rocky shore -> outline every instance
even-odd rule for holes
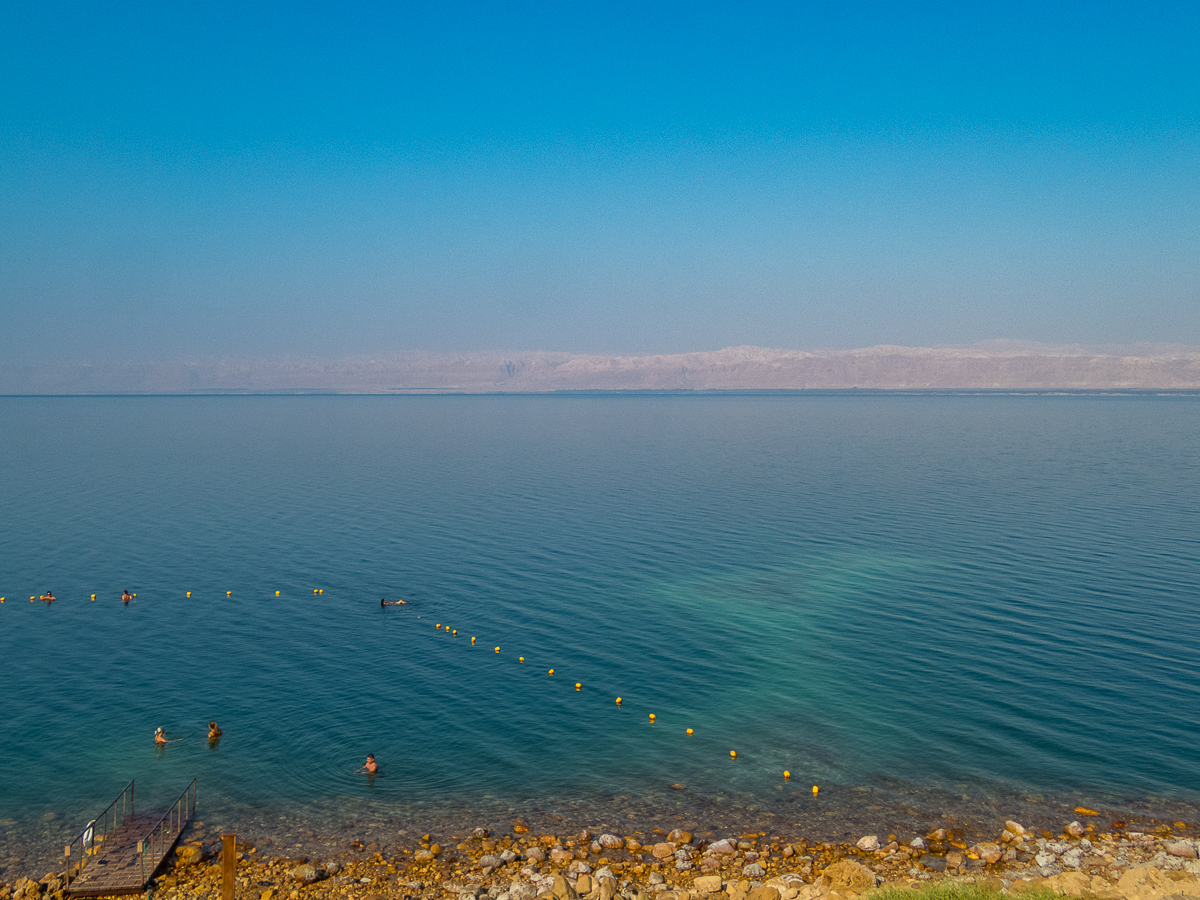
[[[244,842],[237,845],[237,896],[243,900],[316,900],[400,898],[442,900],[844,900],[884,888],[916,889],[931,882],[949,880],[992,892],[1051,894],[1113,900],[1200,900],[1200,829],[1182,822],[1160,825],[1151,832],[1128,830],[1118,821],[1103,829],[1090,810],[1080,809],[1078,819],[1064,823],[1057,832],[1006,821],[991,838],[968,843],[960,829],[938,828],[925,835],[865,835],[853,842],[820,842],[761,832],[727,835],[658,829],[632,834],[537,834],[519,819],[504,835],[476,827],[471,834],[423,835],[420,840],[389,855],[358,842],[339,859],[271,856]],[[219,896],[221,881],[220,839],[199,827],[183,841],[149,890],[156,899],[189,900]],[[0,887],[0,900],[62,900],[62,873],[49,873],[38,882],[26,877]]]

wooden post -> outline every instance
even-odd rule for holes
[[[222,887],[222,900],[233,900],[235,891],[236,843],[236,834],[223,834],[222,865],[223,876]]]

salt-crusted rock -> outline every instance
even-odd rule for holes
[[[531,847],[524,850],[523,857],[528,861],[545,861],[546,857],[545,852],[539,847]]]
[[[502,859],[498,856],[494,855],[485,855],[480,858],[479,863],[481,868],[497,868],[504,864]]]
[[[1014,820],[1007,820],[1005,823],[1005,830],[1016,836],[1021,836],[1026,834],[1026,829]]]
[[[1165,844],[1164,848],[1167,853],[1173,856],[1188,859],[1196,859],[1198,855],[1196,845],[1191,841],[1181,840]]]
[[[575,875],[584,875],[592,872],[592,867],[586,862],[582,860],[574,860],[568,867],[568,872]]]
[[[1081,867],[1084,851],[1080,848],[1073,848],[1063,853],[1059,860],[1064,867],[1072,869],[1077,869]]]
[[[663,884],[665,880],[663,876],[658,871],[652,871],[649,875],[647,880],[648,884],[653,885]]]
[[[1078,838],[1082,837],[1085,832],[1083,825],[1077,821],[1074,821],[1065,826],[1064,832],[1072,837]]]
[[[519,881],[513,881],[508,892],[510,900],[534,900],[538,893],[537,888],[531,884]]]
[[[559,848],[555,848],[550,851],[550,859],[555,862],[564,863],[573,860],[574,856],[573,852]]]
[[[600,836],[598,841],[602,848],[609,849],[620,849],[624,847],[624,843],[623,839],[615,835],[605,833]]]
[[[1053,865],[1057,861],[1057,857],[1051,852],[1047,850],[1043,850],[1035,855],[1034,860],[1039,867],[1044,867]]]
[[[675,864],[676,871],[690,871],[693,867],[692,860],[684,858],[686,859],[676,859]]]
[[[857,842],[856,846],[861,850],[869,852],[874,852],[880,848],[880,842],[877,835],[868,835],[860,838]]]
[[[911,847],[917,850],[924,851],[926,848],[926,843],[924,839],[920,837],[915,837],[910,843]]]
[[[720,855],[732,855],[737,852],[735,844],[728,839],[722,839],[711,844],[708,849],[712,853]]]
[[[765,869],[755,861],[743,867],[742,874],[747,878],[759,878],[765,875]]]
[[[519,857],[517,853],[510,849],[505,849],[500,855],[501,861],[506,864],[510,863],[518,859]]]
[[[691,844],[693,837],[693,833],[678,829],[673,829],[667,836],[667,841],[679,844]]]
[[[318,873],[315,867],[309,864],[302,864],[291,869],[288,874],[291,879],[304,884],[312,884],[318,880]]]

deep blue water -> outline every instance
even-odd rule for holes
[[[233,813],[345,798],[428,805],[649,796],[679,781],[692,793],[777,802],[784,768],[795,785],[940,787],[985,796],[1004,791],[1200,801],[1200,453],[1200,399],[1162,397],[860,396],[765,396],[0,398],[0,672],[0,822],[16,832],[50,811],[72,826],[136,775],[139,793],[168,795],[197,774],[205,804]],[[372,751],[384,774],[370,784],[354,771]],[[159,752],[151,741],[155,726],[182,740]],[[203,738],[209,718],[226,731],[216,751]],[[49,589],[59,598],[51,607],[28,599]],[[381,596],[410,604],[380,610]]]

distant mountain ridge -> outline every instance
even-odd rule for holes
[[[47,395],[77,394],[332,393],[463,393],[650,390],[689,391],[839,389],[920,390],[1165,390],[1200,389],[1200,349],[1168,346],[1137,347],[1135,352],[1103,351],[1008,342],[993,342],[973,347],[911,347],[884,345],[852,350],[788,350],[744,346],[677,354],[611,355],[541,351],[409,352],[333,359],[290,357],[237,358],[220,357],[159,361],[122,361],[30,366],[0,364],[0,393]]]

